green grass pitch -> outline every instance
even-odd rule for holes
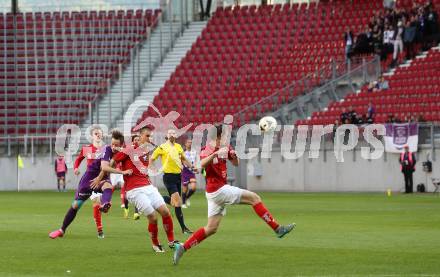
[[[90,202],[85,204],[63,239],[53,240],[48,239],[49,231],[58,228],[73,197],[73,193],[39,192],[0,192],[0,276],[253,276],[340,276],[383,275],[391,276],[440,275],[440,197],[431,194],[419,195],[395,195],[388,197],[384,194],[281,193],[261,193],[262,198],[277,220],[282,223],[297,222],[297,230],[282,239],[278,239],[263,221],[257,217],[250,206],[234,206],[229,208],[218,233],[185,254],[178,266],[172,266],[172,251],[168,249],[165,254],[156,254],[152,252],[147,234],[147,225],[144,218],[138,221],[123,219],[119,203],[119,193],[114,193],[114,204],[109,214],[103,216],[106,239],[97,240]],[[187,225],[194,230],[206,223],[206,200],[200,191],[192,200],[192,206],[184,211]],[[181,233],[175,220],[175,231],[180,242],[186,239]],[[165,236],[160,221],[159,232],[162,243],[166,244]]]

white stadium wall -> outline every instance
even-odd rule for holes
[[[240,185],[255,191],[281,191],[304,192],[383,192],[389,189],[396,192],[404,190],[404,181],[398,161],[398,155],[387,153],[385,157],[375,160],[366,160],[361,157],[360,150],[344,152],[345,162],[337,162],[333,151],[327,151],[326,162],[322,150],[318,159],[308,159],[308,151],[300,158],[296,160],[281,160],[281,152],[272,152],[272,159],[253,159],[241,165],[247,169],[248,173]],[[431,177],[440,177],[440,151],[435,151],[437,161],[433,161],[433,173],[426,174],[422,169],[422,163],[426,158],[426,151],[422,150],[418,154],[418,160],[414,177],[414,192],[418,183],[428,183],[427,190],[432,192],[434,188],[431,181]],[[254,176],[248,172],[254,171],[257,167],[261,177]]]
[[[0,157],[0,167],[2,170],[2,176],[0,179],[0,191],[10,190],[11,191],[17,191],[19,186],[21,191],[38,190],[57,190],[56,179],[52,158],[45,156],[36,156],[33,163],[31,157],[22,157],[24,168],[19,170],[19,182],[17,182],[17,157]],[[76,189],[82,175],[85,171],[87,162],[83,161],[80,168],[81,175],[75,176],[72,169],[68,169],[68,173],[66,176],[67,184],[66,188],[71,190]],[[161,176],[151,178],[153,183],[160,188],[164,188]],[[205,185],[202,177],[198,175],[198,184],[201,189]]]
[[[402,191],[404,187],[403,177],[400,172],[396,154],[389,154],[377,160],[368,161],[361,158],[359,150],[344,152],[345,163],[337,163],[333,151],[326,151],[326,161],[324,161],[324,152],[320,152],[319,159],[309,159],[307,151],[301,158],[294,160],[282,160],[280,152],[274,151],[270,160],[266,159],[243,161],[237,171],[229,170],[230,177],[235,178],[236,185],[257,191],[277,191],[310,192],[320,191],[341,192],[347,191],[360,192],[382,192],[388,189],[395,191]],[[31,157],[23,157],[24,169],[20,169],[20,190],[56,190],[56,180],[53,163],[50,157],[36,156],[33,163]],[[2,178],[0,178],[0,190],[17,190],[17,157],[0,157],[0,166],[2,173]],[[425,183],[428,176],[428,191],[433,191],[434,187],[431,183],[431,177],[440,177],[440,149],[435,152],[438,161],[433,161],[433,173],[426,175],[422,168],[422,163],[426,158],[426,150],[418,152],[418,161],[414,178],[414,190],[419,183]],[[66,179],[68,189],[75,189],[81,177],[73,175],[73,170],[69,169]],[[153,177],[153,183],[163,189],[162,177]],[[198,174],[198,183],[201,189],[204,185],[204,179]],[[255,168],[262,173],[261,177],[251,176]],[[84,161],[79,171],[84,172],[85,168]]]

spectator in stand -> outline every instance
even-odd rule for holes
[[[390,14],[390,22],[393,27],[397,25],[399,18],[400,20],[399,15],[397,9],[393,9]]]
[[[403,39],[404,43],[404,47],[406,52],[406,59],[409,60],[414,58],[416,54],[415,52],[414,45],[415,38],[417,27],[416,21],[414,16],[411,16],[410,20],[406,22],[405,26]]]
[[[411,10],[413,13],[417,13],[419,9],[419,4],[415,1],[413,1]]]
[[[358,124],[358,116],[356,112],[351,105],[349,108],[348,116],[349,114],[349,120],[350,122],[348,123],[354,124]]]
[[[393,61],[393,65],[391,66],[396,66],[397,64],[397,62],[398,54],[402,52],[403,50],[403,35],[404,31],[403,22],[401,21],[399,21],[396,28],[394,32],[394,36],[393,38],[394,42]]]
[[[385,9],[384,16],[383,14],[384,18],[384,24],[389,25],[393,24],[392,23],[392,19],[391,14],[392,9]]]
[[[394,46],[394,39],[393,41],[394,34],[394,30],[392,26],[393,25],[387,25],[386,27],[385,25],[385,30],[383,36],[383,42],[381,59],[384,60],[386,60],[386,58],[389,54],[393,52]]]
[[[373,27],[372,39],[373,43],[373,47],[374,53],[380,54],[380,53],[382,46],[383,35],[382,32],[380,25],[379,26],[378,24]]]
[[[357,119],[356,125],[362,125],[366,123],[366,116],[364,113],[362,116],[358,116]]]
[[[370,124],[374,122],[374,119],[376,111],[375,106],[371,103],[373,102],[370,102],[367,109],[366,120],[366,122]]]
[[[368,26],[371,30],[373,28],[376,22],[376,16],[374,16],[370,18],[370,22],[369,22]]]
[[[358,35],[357,39],[356,40],[356,44],[354,49],[354,53],[358,54],[362,54],[371,53],[373,49],[372,44],[373,46],[372,37],[372,30],[367,26],[364,32]]]
[[[372,81],[370,82],[369,83],[367,88],[367,92],[369,93],[374,92],[375,84],[376,83]]]
[[[360,34],[354,41],[356,41],[353,54],[358,54],[375,53],[380,54],[382,60],[386,60],[388,54],[393,53],[393,61],[392,66],[397,65],[397,60],[398,54],[402,52],[404,44],[407,51],[407,58],[412,58],[416,55],[414,47],[416,43],[422,43],[424,51],[433,46],[433,41],[438,41],[439,26],[438,25],[438,16],[429,0],[425,5],[421,5],[414,1],[411,9],[395,8],[394,1],[386,0],[384,3],[385,9],[382,11],[378,11],[371,17],[367,28],[365,32]],[[407,31],[405,35],[404,29]]]
[[[384,8],[389,9],[393,9],[395,6],[395,1],[393,0],[384,0],[383,3]]]
[[[427,36],[426,30],[427,32],[426,23],[426,19],[423,10],[423,8],[418,8],[417,13],[418,23],[418,27],[417,38],[420,43],[425,44],[425,39]],[[425,49],[426,47],[424,44],[422,48]]]
[[[423,116],[424,115],[420,114],[417,119],[417,122],[426,122],[426,121]]]
[[[340,120],[341,124],[349,124],[349,115],[345,108],[344,107],[340,116]]]
[[[207,0],[206,3],[206,7],[204,8],[205,4],[204,6],[203,0],[199,0],[200,7],[201,11],[200,16],[203,21],[205,17],[206,18],[209,18],[210,16],[211,4],[212,6],[212,0]]]
[[[345,49],[345,53],[346,61],[347,63],[350,59],[353,51],[354,37],[352,31],[347,27],[346,32],[344,33]]]
[[[430,44],[429,47],[430,47],[434,46],[431,44],[436,40],[432,37],[437,34],[438,34],[439,30],[438,21],[438,15],[431,5],[429,5],[428,8],[426,19],[426,23],[428,38],[428,44]]]
[[[385,122],[388,123],[395,123],[396,121],[396,119],[394,115],[393,114],[389,114],[388,117],[387,121]]]
[[[375,88],[379,91],[384,90],[388,90],[389,88],[389,84],[387,80],[385,79],[383,75],[382,74],[379,78],[378,82],[376,84]]]

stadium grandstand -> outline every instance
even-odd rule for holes
[[[0,276],[256,276],[440,276],[440,158],[440,0],[0,0],[0,254]]]
[[[352,1],[213,1],[209,11],[203,12],[199,1],[132,1],[102,1],[95,5],[81,1],[73,5],[55,1],[53,5],[23,1],[14,14],[10,7],[3,7],[1,12],[0,66],[4,73],[0,85],[0,142],[2,155],[13,158],[17,153],[34,158],[36,153],[54,155],[56,134],[64,124],[77,124],[81,132],[80,145],[87,143],[87,129],[94,124],[105,124],[108,129],[117,128],[122,130],[131,105],[147,101],[155,106],[137,109],[128,125],[133,127],[147,118],[176,111],[181,115],[175,123],[178,128],[192,123],[190,131],[201,124],[222,122],[225,115],[233,115],[236,130],[245,123],[255,122],[266,115],[273,115],[283,124],[302,125],[343,124],[346,113],[357,116],[349,121],[355,124],[420,121],[420,126],[432,130],[419,140],[433,145],[438,138],[439,109],[437,100],[440,86],[439,76],[438,23],[439,1]],[[413,41],[395,54],[387,44],[385,31],[416,26]],[[381,82],[387,82],[387,89],[377,89]]]

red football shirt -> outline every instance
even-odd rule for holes
[[[223,186],[227,184],[227,162],[225,158],[215,157],[210,164],[205,167],[206,177],[206,192],[211,193],[216,191]],[[203,148],[200,155],[200,159],[203,159],[207,157],[211,154],[220,149],[215,147],[208,145]],[[227,159],[232,160],[231,151],[234,149],[230,146],[228,146],[229,150]]]
[[[124,175],[124,181],[125,191],[129,191],[138,187],[147,186],[151,184],[150,180],[147,174],[141,172],[138,168],[146,172],[148,165],[149,156],[148,152],[141,149],[136,145],[133,146],[125,147],[123,151],[118,152],[113,158],[114,161],[121,164],[121,170],[126,170],[130,169],[134,172],[130,175]]]
[[[81,150],[74,163],[74,169],[80,168],[79,167],[79,166],[84,158],[88,159],[87,160],[87,166],[91,164],[95,159],[96,155],[96,151],[99,149],[92,144],[88,145],[81,148]],[[101,148],[102,147],[98,148],[101,149]]]

